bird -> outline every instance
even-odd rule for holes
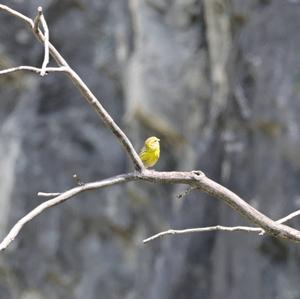
[[[139,156],[141,159],[143,163],[146,168],[153,167],[157,162],[160,156],[160,139],[154,136],[147,138],[144,143],[144,145],[139,154]]]

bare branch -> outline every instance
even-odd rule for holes
[[[171,235],[178,234],[195,233],[213,231],[223,231],[232,232],[236,231],[253,232],[258,232],[260,236],[261,235],[265,235],[265,231],[261,228],[257,227],[237,226],[233,227],[229,227],[218,225],[214,226],[208,227],[195,228],[183,229],[181,230],[171,229],[164,231],[158,233],[148,238],[143,240],[143,243],[146,243],[155,239],[168,235],[173,234]],[[300,215],[300,210],[298,210],[276,221],[276,223],[282,224],[295,217]],[[191,188],[186,189],[190,191]]]
[[[54,197],[59,195],[62,193],[49,193],[43,192],[39,192],[38,191],[37,196],[44,197]]]
[[[206,177],[199,180],[199,189],[207,193],[213,197],[217,198],[223,201],[236,211],[242,216],[247,219],[254,224],[262,228],[266,232],[271,235],[278,238],[287,239],[292,240],[290,241],[300,242],[300,231],[272,220],[270,218],[258,211],[237,195],[228,189],[221,185]]]
[[[14,72],[21,71],[30,71],[36,73],[41,74],[42,70],[43,69],[35,67],[29,66],[20,66],[16,67],[10,68],[0,71],[0,75],[2,75]],[[65,67],[49,67],[44,69],[45,73],[46,74],[52,72],[66,72],[69,70]]]
[[[194,187],[224,201],[242,216],[258,226],[259,227],[246,227],[238,226],[239,230],[259,232],[261,235],[265,232],[275,237],[289,240],[295,242],[300,242],[300,231],[272,220],[258,211],[231,191],[208,178],[204,174],[197,171],[187,172],[160,172],[145,169],[143,172],[134,172],[120,175],[102,181],[91,183],[87,183],[81,186],[78,186],[60,194],[58,196],[43,203],[19,220],[2,242],[0,245],[0,250],[4,250],[14,239],[25,224],[40,214],[45,210],[53,206],[57,205],[78,194],[87,190],[92,190],[126,182],[140,180],[154,183],[185,184]],[[189,229],[189,233],[192,230],[207,231],[207,228],[197,228],[193,229]],[[295,212],[282,219],[289,220]],[[161,232],[155,238],[163,235],[171,233]],[[150,237],[151,241],[154,238]],[[221,226],[215,226],[220,228]]]
[[[79,76],[68,64],[53,45],[49,41],[49,51],[52,56],[59,66],[63,66],[69,68],[67,73],[74,84],[81,93],[86,100],[92,107],[97,113],[105,124],[112,132],[118,139],[119,141],[124,147],[129,156],[133,162],[135,169],[140,171],[144,169],[144,166],[142,162],[129,139],[119,126],[117,125],[109,114],[88,87],[82,80]],[[44,45],[46,37],[45,37],[41,30],[35,30],[34,21],[18,12],[4,5],[0,5],[0,10],[3,10],[17,17],[26,22],[26,24],[30,26],[33,32],[39,41]]]
[[[32,20],[26,16],[22,14],[15,10],[14,10],[7,6],[2,4],[0,4],[0,10],[3,10],[12,15],[18,18],[19,18],[25,22],[29,27],[33,28],[34,25]]]
[[[250,228],[240,227],[234,230],[254,231],[263,233],[265,232],[275,237],[289,240],[295,242],[300,242],[300,231],[282,224],[284,222],[300,214],[300,212],[297,211],[279,220],[278,222],[274,221],[254,208],[236,194],[205,176],[202,172],[198,171],[184,172],[160,172],[145,169],[142,162],[130,141],[123,131],[114,121],[98,100],[79,76],[68,64],[56,49],[49,41],[49,37],[46,32],[46,24],[43,25],[45,35],[38,27],[40,21],[42,23],[43,16],[41,10],[36,22],[14,10],[4,5],[0,5],[0,10],[3,10],[20,19],[28,25],[37,38],[45,47],[45,53],[47,46],[51,55],[55,60],[60,68],[46,68],[47,60],[45,57],[42,69],[24,66],[23,70],[27,70],[42,73],[46,70],[53,71],[65,71],[76,87],[81,93],[90,105],[98,114],[106,125],[118,139],[121,143],[133,162],[136,170],[139,171],[113,177],[99,182],[89,183],[78,186],[60,194],[55,193],[55,197],[41,204],[18,221],[0,245],[0,250],[4,250],[18,234],[24,225],[50,207],[57,205],[78,194],[85,191],[104,187],[135,180],[141,180],[156,183],[185,184],[189,186],[189,189],[197,189],[223,201],[233,209],[258,227]],[[2,71],[2,74],[22,70],[22,66],[21,67],[11,69]],[[53,196],[45,193],[38,193],[42,196]],[[215,226],[220,230],[220,226]],[[202,230],[209,228],[202,228]],[[227,228],[232,230],[234,228]]]
[[[98,100],[87,86],[82,80],[77,73],[70,68],[68,74],[75,85],[87,101],[100,116],[105,124],[112,132],[116,136],[120,142],[124,147],[129,156],[133,162],[136,170],[140,171],[144,169],[144,166],[142,162],[130,141],[126,135],[121,129],[114,121],[107,111],[103,107]]]
[[[39,23],[41,23],[44,31],[44,58],[42,66],[41,75],[42,76],[44,76],[46,72],[46,68],[49,62],[49,30],[45,19],[43,13],[42,6],[38,7],[38,13],[35,19],[34,20],[34,27],[33,29],[36,35],[37,34],[39,33]]]
[[[37,15],[34,20],[34,24],[33,29],[36,34],[37,34],[39,30],[39,26],[41,19],[42,11],[42,7],[38,7],[38,8],[37,12],[38,11]]]
[[[47,201],[46,201],[39,205],[27,214],[16,223],[7,235],[0,244],[0,251],[6,249],[8,245],[12,242],[26,223],[30,221],[37,216],[47,209],[62,203],[78,194],[83,192],[89,190],[97,189],[134,180],[136,177],[135,173],[129,173],[127,174],[119,175],[111,178],[96,182],[88,183],[81,186],[78,186],[67,191],[62,193],[56,197]]]
[[[143,240],[143,243],[146,243],[158,238],[163,237],[163,236],[172,234],[172,235],[176,234],[197,233],[201,232],[222,231],[233,232],[237,231],[252,232],[260,232],[263,230],[260,228],[241,226],[229,227],[218,225],[215,226],[198,228],[193,228],[180,230],[176,230],[172,229],[158,233],[148,238]]]
[[[284,223],[290,220],[295,217],[300,215],[300,210],[298,210],[288,215],[283,218],[280,219],[275,222],[279,223]]]

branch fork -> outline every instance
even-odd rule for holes
[[[273,236],[277,238],[285,239],[293,242],[300,243],[300,231],[283,224],[293,218],[300,215],[300,210],[296,211],[281,219],[274,221],[254,208],[237,195],[228,189],[207,177],[200,171],[180,172],[182,171],[170,171],[162,172],[146,169],[129,139],[120,127],[115,122],[96,97],[80,77],[69,65],[49,40],[49,30],[41,7],[38,8],[37,15],[34,20],[7,6],[0,4],[0,10],[9,14],[23,21],[32,31],[38,40],[44,47],[44,58],[41,68],[30,66],[20,66],[0,71],[0,75],[4,75],[10,73],[18,71],[29,71],[37,73],[43,76],[51,72],[64,72],[70,79],[81,94],[119,141],[133,163],[135,170],[132,172],[121,174],[104,180],[82,184],[77,182],[77,186],[66,191],[51,193],[39,192],[38,195],[42,197],[52,197],[40,204],[17,222],[0,244],[0,251],[7,248],[20,232],[24,225],[51,207],[58,205],[75,196],[88,190],[93,190],[133,181],[146,181],[157,184],[183,184],[187,186],[187,190],[177,196],[183,198],[193,191],[202,191],[224,202],[243,217],[255,225],[255,227],[238,226],[236,227],[217,226],[179,230],[172,229],[159,233],[144,240],[145,243],[166,235],[198,232],[217,231],[234,231],[255,232],[262,236],[265,233]],[[47,67],[50,55],[57,62],[57,67]],[[41,25],[43,32],[38,28]]]

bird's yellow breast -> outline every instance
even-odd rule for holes
[[[153,167],[157,162],[159,158],[160,154],[160,149],[159,147],[154,150],[146,149],[148,148],[144,147],[143,148],[140,153],[140,157],[146,168],[147,167]]]

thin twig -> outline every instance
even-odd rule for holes
[[[197,188],[195,186],[191,186],[187,188],[187,189],[180,193],[176,196],[178,199],[182,199],[188,195],[194,190]]]
[[[276,221],[278,223],[284,223],[300,215],[300,210],[298,210],[294,212]]]
[[[158,233],[148,238],[143,240],[143,243],[146,243],[158,238],[163,237],[163,236],[172,234],[172,235],[176,234],[197,233],[201,232],[222,231],[233,232],[237,231],[252,232],[259,232],[263,229],[259,228],[242,226],[230,227],[229,227],[218,225],[214,226],[208,227],[195,228],[192,228],[180,230],[170,229],[169,230]]]
[[[14,67],[3,70],[0,71],[0,75],[2,75],[14,72],[21,71],[30,71],[36,73],[41,74],[42,70],[43,69],[35,67],[29,66],[17,66],[19,67]],[[66,72],[69,70],[65,67],[49,67],[44,69],[45,73],[46,74],[52,72]]]
[[[39,30],[39,26],[41,19],[42,12],[42,8],[40,7],[38,7],[37,14],[36,18],[35,16],[33,23],[34,21],[34,24],[33,29],[36,34],[37,34]]]
[[[2,4],[0,4],[0,10],[3,10],[16,17],[19,18],[25,22],[29,27],[33,28],[34,25],[32,19],[22,14],[15,10],[14,10],[7,6]]]
[[[49,193],[43,192],[39,192],[38,191],[37,196],[44,197],[54,197],[59,195],[62,193]]]
[[[44,58],[42,66],[41,76],[44,76],[46,68],[49,62],[49,30],[45,19],[43,13],[42,7],[38,7],[38,13],[44,32]],[[39,30],[35,31],[38,32],[38,31]]]
[[[84,185],[84,181],[83,183],[80,178],[77,174],[73,174],[73,176],[72,176],[76,183],[76,184],[80,186]]]
[[[256,227],[240,226],[230,227],[218,225],[209,227],[193,228],[179,230],[177,229],[171,229],[164,231],[158,233],[148,238],[143,240],[143,243],[146,243],[155,239],[168,235],[192,233],[206,232],[213,231],[223,231],[232,232],[236,231],[253,232],[258,232],[261,236],[265,234],[265,232],[262,228]],[[276,223],[282,224],[300,215],[300,210],[298,210],[276,221]]]

